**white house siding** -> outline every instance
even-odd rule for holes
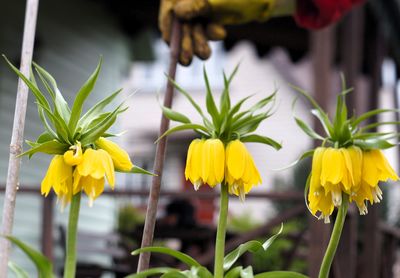
[[[122,81],[129,63],[129,55],[128,42],[118,29],[118,22],[101,6],[92,1],[58,1],[44,0],[40,2],[37,35],[38,44],[34,56],[36,61],[54,75],[62,92],[66,96],[67,101],[71,101],[75,93],[95,68],[100,55],[104,56],[103,68],[96,87],[88,102],[87,108],[111,92],[121,87]],[[8,159],[8,148],[10,140],[14,110],[17,80],[14,74],[6,67],[4,61],[0,64],[0,184],[5,184]],[[15,61],[19,57],[22,34],[25,5],[25,1],[10,1],[0,10],[0,51]],[[42,196],[18,194],[17,199],[17,206],[14,227],[14,235],[38,248],[40,247],[41,211]],[[113,229],[115,212],[115,201],[110,198],[103,196],[95,201],[94,208],[88,208],[86,197],[83,201],[79,225],[81,229],[87,231],[105,232]],[[29,161],[24,158],[21,169],[21,185],[37,187],[47,168],[50,156],[36,155]],[[42,131],[33,96],[30,94],[25,131],[25,139],[35,139]],[[19,251],[13,253],[13,260],[33,273],[33,267]],[[68,211],[60,213],[57,206],[55,218],[56,225],[67,223]],[[91,259],[104,261],[105,257]],[[0,196],[0,204],[2,209],[2,196]]]

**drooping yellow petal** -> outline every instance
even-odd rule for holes
[[[100,155],[103,169],[104,169],[105,173],[105,175],[112,189],[114,188],[115,182],[115,177],[113,161],[109,153],[101,149],[98,150],[98,151]]]
[[[355,146],[353,146],[348,148],[348,153],[349,153],[352,165],[352,169],[354,184],[352,191],[357,191],[361,184],[362,164],[362,156],[363,158],[362,152],[360,148]]]
[[[228,170],[234,179],[240,179],[243,175],[245,169],[246,163],[246,157],[247,151],[244,145],[241,141],[237,140],[235,140],[228,143],[226,151],[226,161]]]
[[[127,152],[123,149],[117,144],[105,138],[101,137],[94,143],[99,147],[99,148],[104,150],[111,156],[115,169],[119,170],[120,171],[130,171],[133,167],[133,165]]]
[[[341,154],[340,150],[333,148],[327,148],[323,155],[321,175],[321,183],[323,187],[327,182],[337,184],[342,181],[344,169],[345,167],[342,154]]]
[[[389,163],[381,150],[375,149],[377,150],[371,150],[371,154],[373,155],[375,162],[376,160],[376,165],[379,170],[379,180],[382,181],[386,181],[389,179],[395,181],[399,179],[398,175],[396,173]]]
[[[42,182],[41,187],[41,191],[43,195],[47,196],[52,188],[57,195],[63,194],[67,192],[72,189],[72,167],[64,162],[64,159],[62,155],[55,155],[51,161],[47,172],[45,177]]]
[[[343,185],[345,190],[349,193],[352,186],[354,186],[353,168],[352,163],[351,157],[349,153],[348,149],[344,148],[340,148],[342,149],[339,149],[343,157],[344,167],[344,172],[342,181],[342,185]]]
[[[81,163],[83,159],[81,144],[79,141],[76,145],[70,147],[70,148],[71,149],[64,153],[64,159],[65,163],[71,166],[75,166]]]
[[[374,153],[371,151],[364,151],[363,154],[362,178],[362,179],[371,186],[375,186],[378,184],[379,180],[379,171],[376,165],[377,161],[375,161],[374,157]]]
[[[224,144],[218,139],[217,139],[213,142],[214,162],[214,169],[216,181],[217,183],[221,183],[223,181],[225,174],[225,151]]]
[[[310,192],[315,192],[320,186],[321,188],[321,178],[320,180],[321,175],[322,163],[323,155],[326,149],[327,148],[319,147],[315,149],[313,156],[312,162],[312,166],[310,182]]]

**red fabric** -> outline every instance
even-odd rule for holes
[[[319,29],[328,26],[328,25],[338,21],[344,14],[350,10],[356,5],[365,2],[365,0],[297,0],[297,8],[296,12],[294,16],[297,24],[301,27],[309,29]]]

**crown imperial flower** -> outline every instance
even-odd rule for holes
[[[115,143],[103,137],[100,137],[95,143],[97,147],[104,150],[111,156],[115,169],[121,171],[125,172],[130,171],[133,167],[133,165],[127,152],[120,147]]]

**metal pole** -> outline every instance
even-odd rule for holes
[[[148,203],[141,247],[146,247],[152,245],[155,225],[158,202],[160,193],[162,173],[166,150],[167,140],[165,136],[158,142],[156,150],[153,172],[157,175],[153,177],[149,196]],[[168,74],[170,78],[175,79],[176,70],[180,49],[181,34],[180,25],[177,19],[174,19],[172,30],[170,49],[170,61]],[[172,104],[174,88],[171,82],[167,81],[166,91],[164,99],[164,106],[171,107]],[[149,267],[150,253],[141,253],[139,259],[137,272],[143,271]],[[159,134],[160,135],[169,129],[169,119],[162,115]]]
[[[5,235],[10,235],[12,231],[15,207],[16,195],[18,188],[18,182],[21,159],[18,155],[22,153],[22,146],[28,95],[28,88],[23,81],[19,79],[16,99],[16,103],[10,149],[9,163],[7,177],[2,218],[2,224],[0,234]],[[33,52],[39,0],[27,0],[21,56],[21,61],[20,70],[24,75],[29,76]],[[3,237],[0,241],[0,273],[7,273],[7,267],[10,250],[10,243]]]

